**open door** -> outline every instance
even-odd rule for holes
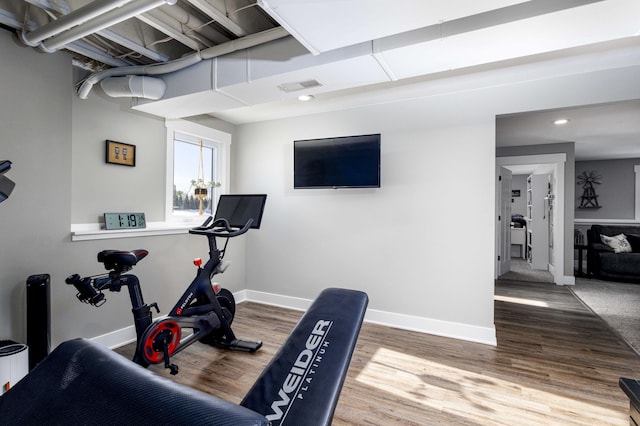
[[[498,277],[510,271],[510,260],[511,238],[510,230],[511,208],[512,171],[503,167],[499,167],[497,171],[497,185],[498,189],[497,193],[498,219],[497,217],[498,224],[497,228],[499,233],[498,239],[496,276]]]

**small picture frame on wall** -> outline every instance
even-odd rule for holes
[[[106,140],[106,162],[108,163],[129,166],[134,167],[136,162],[136,149],[135,145],[128,144],[109,140]]]
[[[511,196],[514,197],[520,197],[521,193],[521,191],[519,190],[512,190],[512,192]]]

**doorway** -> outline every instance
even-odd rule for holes
[[[552,282],[562,286],[567,283],[564,276],[564,228],[564,187],[565,183],[564,174],[566,153],[554,154],[528,155],[521,156],[501,157],[496,158],[496,173],[498,177],[501,168],[506,168],[515,176],[522,174],[545,174],[549,176],[549,191],[543,202],[547,203],[544,208],[548,215],[548,224],[546,238],[549,250],[548,257],[548,265],[546,269],[552,278]],[[508,253],[508,271],[511,271],[511,239],[505,236],[504,232],[511,232],[509,227],[501,226],[505,223],[499,220],[505,213],[506,209],[501,202],[504,192],[501,182],[496,180],[496,254]],[[505,259],[501,256],[496,256],[495,279],[505,272]],[[520,272],[525,271],[530,264],[518,260],[513,263],[516,270],[520,267]],[[528,244],[531,240],[531,229],[527,229],[529,237],[524,244]],[[511,213],[509,209],[507,220],[511,220]],[[530,259],[528,252],[524,259]],[[530,251],[530,245],[524,249]],[[506,248],[504,244],[510,244]],[[544,276],[535,271],[539,275]]]

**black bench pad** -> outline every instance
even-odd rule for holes
[[[247,409],[161,377],[147,370],[105,347],[84,339],[76,339],[62,343],[25,377],[0,398],[0,423],[10,425],[228,425],[268,425],[265,417]]]
[[[343,385],[368,303],[368,295],[359,291],[332,288],[324,290],[305,313],[279,351],[274,357],[242,401],[241,405],[266,416],[274,426],[281,425],[327,425],[331,422],[341,389]]]

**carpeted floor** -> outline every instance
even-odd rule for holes
[[[612,282],[576,277],[576,285],[568,287],[580,300],[609,325],[609,327],[617,333],[640,355],[640,284],[633,284]]]

